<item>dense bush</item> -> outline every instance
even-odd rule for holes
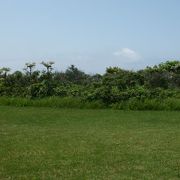
[[[92,75],[87,74],[79,70],[79,69],[72,65],[64,72],[53,72],[53,62],[47,62],[49,63],[41,62],[47,70],[41,72],[37,70],[34,71],[35,63],[27,63],[24,72],[18,71],[11,73],[9,68],[1,68],[0,73],[0,97],[7,97],[1,99],[2,103],[0,104],[18,104],[18,99],[20,104],[29,105],[38,104],[45,106],[50,106],[67,107],[96,107],[112,107],[118,109],[135,109],[139,110],[150,109],[155,109],[179,110],[180,90],[180,61],[168,61],[153,67],[148,67],[142,70],[136,71],[130,71],[115,67],[111,67],[107,68],[106,73],[103,75],[98,74]]]

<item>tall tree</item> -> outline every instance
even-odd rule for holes
[[[55,64],[53,61],[45,62],[43,60],[41,64],[46,68],[47,72],[48,75],[53,69],[52,65]]]
[[[1,73],[4,77],[5,79],[7,77],[7,73],[10,72],[10,68],[8,68],[4,67],[0,69],[0,75]]]
[[[36,63],[32,62],[34,63],[27,63],[25,64],[26,66],[25,70],[28,71],[29,75],[31,76],[32,75],[32,71],[33,69],[36,65]]]

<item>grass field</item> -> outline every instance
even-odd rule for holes
[[[138,111],[94,110],[80,110],[66,109],[22,107],[0,107],[0,179],[75,179],[79,180],[90,179],[150,179],[180,179],[180,112]]]

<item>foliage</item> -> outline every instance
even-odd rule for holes
[[[9,68],[0,68],[0,96],[28,98],[35,99],[51,97],[70,98],[78,98],[87,103],[102,102],[106,107],[110,106],[114,107],[117,103],[120,106],[129,103],[131,104],[126,106],[130,109],[136,109],[136,105],[132,105],[133,103],[138,102],[144,103],[143,109],[152,109],[149,104],[145,107],[146,101],[154,107],[163,100],[170,98],[180,99],[180,61],[168,61],[152,67],[148,67],[142,70],[134,71],[126,70],[116,67],[111,67],[107,68],[105,74],[101,75],[97,74],[93,75],[87,74],[76,67],[72,65],[64,72],[53,72],[53,68],[54,62],[42,62],[42,64],[46,69],[46,71],[39,71],[35,69],[35,63],[26,63],[26,71],[24,72],[18,71],[11,73]]]

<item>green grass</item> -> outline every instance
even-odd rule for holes
[[[139,100],[135,98],[130,99],[126,101],[122,101],[118,103],[108,105],[100,101],[86,101],[80,98],[76,97],[51,97],[32,99],[28,98],[14,97],[7,97],[3,96],[5,97],[0,97],[0,106],[6,106],[27,107],[45,107],[62,108],[66,108],[87,109],[105,109],[132,110],[154,110],[175,111],[180,111],[180,99],[178,98],[154,99],[151,99]]]
[[[79,180],[90,179],[150,179],[180,179],[180,112],[146,111],[131,111],[100,110],[57,109],[53,108],[17,107],[0,107],[0,179],[75,179]]]
[[[102,102],[98,101],[88,102],[85,101],[80,98],[70,97],[50,97],[33,99],[17,97],[0,97],[0,106],[7,106],[26,107],[46,107],[63,108],[67,108],[86,109],[101,109],[105,108],[105,106]]]

